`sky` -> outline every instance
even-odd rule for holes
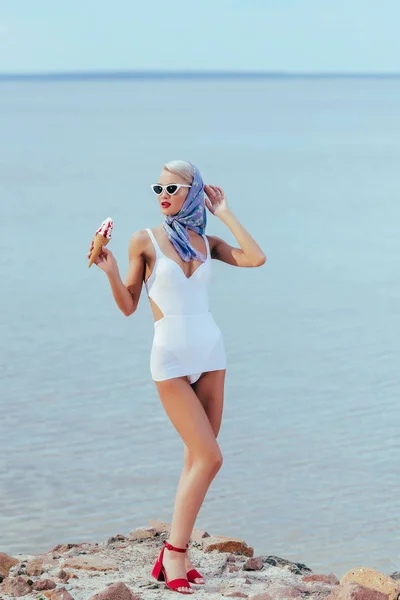
[[[400,0],[202,0],[198,2],[191,0],[68,0],[63,2],[51,0],[0,0],[0,73],[35,73],[130,70],[151,71],[264,71],[303,73],[325,72],[358,73],[400,73]]]

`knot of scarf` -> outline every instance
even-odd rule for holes
[[[190,244],[188,234],[185,227],[190,229],[200,234],[204,234],[207,220],[204,193],[204,184],[198,168],[193,165],[194,171],[194,176],[186,198],[180,211],[174,215],[167,215],[164,220],[163,224],[163,228],[167,236],[183,261],[187,262],[193,259],[198,261],[205,262],[206,256],[202,253],[198,251]]]

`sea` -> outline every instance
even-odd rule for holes
[[[231,210],[264,251],[268,261],[259,268],[236,268],[214,260],[209,306],[224,335],[228,361],[222,425],[218,438],[224,461],[205,498],[195,526],[208,532],[241,538],[254,548],[254,555],[273,555],[306,565],[316,573],[334,572],[339,578],[355,566],[369,566],[388,574],[400,569],[400,268],[400,77],[321,77],[208,77],[21,78],[0,80],[0,189],[2,222],[0,244],[0,551],[12,554],[45,552],[58,543],[97,541],[147,525],[152,518],[170,522],[183,459],[183,443],[166,415],[149,372],[153,319],[144,287],[137,311],[128,318],[117,309],[106,275],[95,266],[87,268],[87,253],[96,229],[109,215],[115,222],[111,247],[124,280],[128,266],[128,242],[133,232],[162,223],[162,216],[149,184],[156,182],[165,162],[179,158],[196,163],[206,183],[222,187]],[[206,231],[236,245],[232,231],[209,212]]]

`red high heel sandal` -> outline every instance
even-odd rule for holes
[[[165,569],[162,563],[165,548],[175,551],[180,552],[186,552],[186,548],[183,549],[175,547],[168,542],[164,540],[164,547],[161,549],[159,557],[156,562],[153,568],[152,572],[152,576],[156,578],[159,581],[165,581],[167,587],[172,590],[184,594],[190,594],[193,592],[185,591],[181,591],[176,588],[183,587],[190,589],[192,589],[187,579],[182,578],[178,578],[168,582],[166,574]]]
[[[205,581],[201,582],[197,582],[195,581],[198,577],[204,580],[203,576],[195,569],[192,569],[187,572],[187,578],[189,582],[194,583],[197,585],[201,585],[205,584]],[[187,549],[189,546],[189,544],[187,544]]]

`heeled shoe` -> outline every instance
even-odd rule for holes
[[[193,568],[187,572],[187,578],[189,582],[194,583],[197,585],[204,585],[205,583],[204,579],[202,575],[195,569]],[[198,582],[194,581],[198,578],[200,578],[204,580],[202,582]],[[189,544],[187,544],[187,549],[189,546]]]
[[[187,548],[183,548],[185,549],[175,547],[168,542],[164,540],[164,547],[161,549],[159,557],[156,562],[153,568],[152,572],[152,576],[156,578],[159,581],[165,581],[167,587],[172,590],[184,594],[190,594],[193,592],[179,590],[176,588],[183,587],[190,589],[192,589],[187,579],[179,578],[169,581],[167,579],[165,568],[163,565],[163,557],[165,549],[171,550],[179,552],[186,552]]]
[[[195,569],[192,569],[187,572],[187,578],[189,582],[194,583],[197,585],[204,585],[205,583],[203,576]],[[197,582],[196,579],[199,578],[203,579],[203,581],[201,582]]]

